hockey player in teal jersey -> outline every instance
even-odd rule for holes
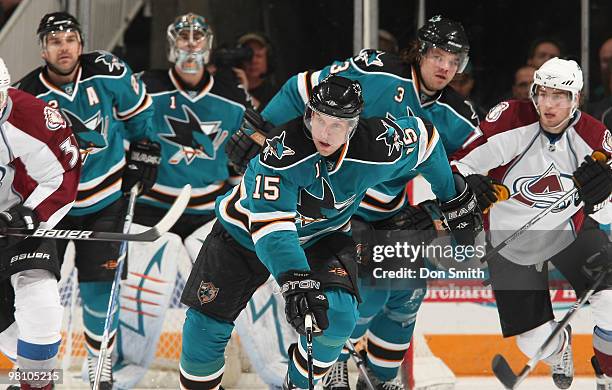
[[[180,363],[181,389],[216,389],[220,383],[224,368],[224,350],[233,328],[233,322],[255,291],[271,274],[277,281],[284,297],[287,320],[301,335],[298,344],[290,347],[290,360],[284,389],[308,388],[304,323],[305,313],[311,313],[320,332],[313,342],[314,379],[319,380],[336,361],[357,320],[356,252],[354,243],[350,237],[350,220],[368,188],[411,170],[417,170],[431,183],[451,230],[474,229],[478,211],[475,199],[463,179],[450,173],[445,153],[434,126],[415,117],[359,119],[363,104],[359,82],[332,75],[313,88],[305,113],[271,131],[259,156],[251,161],[241,183],[217,200],[216,211],[219,220],[203,245],[182,295],[182,302],[189,306],[183,332],[183,344]]]
[[[185,239],[198,228],[214,218],[214,202],[217,197],[227,192],[230,187],[229,181],[238,177],[231,178],[224,148],[226,141],[241,125],[248,96],[231,69],[218,69],[214,77],[206,70],[213,38],[212,30],[204,17],[190,13],[178,17],[168,28],[169,50],[169,61],[175,65],[166,70],[144,72],[141,78],[146,84],[148,92],[153,99],[155,110],[154,121],[158,139],[161,145],[162,162],[159,168],[157,180],[151,191],[141,197],[137,206],[135,222],[150,226],[158,222],[185,184],[192,185],[192,197],[185,214],[172,230]]]
[[[310,91],[320,80],[330,74],[337,74],[360,82],[364,91],[364,115],[395,117],[414,115],[427,119],[436,126],[448,157],[479,136],[478,119],[471,106],[447,85],[457,72],[462,72],[468,61],[469,42],[461,24],[440,16],[434,16],[418,32],[417,40],[399,56],[372,50],[363,50],[356,56],[346,61],[339,61],[319,71],[301,73],[288,80],[262,113],[263,119],[277,125],[304,111]],[[367,364],[377,385],[396,390],[402,386],[397,377],[398,369],[412,337],[418,309],[425,294],[426,286],[424,282],[419,289],[389,290],[359,286],[363,302],[359,305],[360,319],[351,337],[356,340],[368,332],[368,347]],[[354,225],[372,225],[379,229],[396,229],[425,230],[424,237],[434,237],[434,227],[431,216],[420,206],[409,206],[404,186],[418,174],[411,171],[368,190],[357,211]],[[244,132],[240,131],[228,142],[228,157],[241,168],[259,148]],[[324,382],[326,389],[348,390],[347,353],[343,354]],[[358,388],[364,388],[363,378],[359,379]]]
[[[156,167],[159,162],[159,144],[149,141],[155,134],[151,126],[152,112],[151,101],[141,81],[136,78],[126,64],[110,53],[98,51],[83,54],[83,39],[78,21],[69,13],[57,12],[43,16],[37,31],[41,46],[41,55],[47,64],[34,70],[17,83],[18,88],[27,91],[60,110],[72,128],[78,141],[83,164],[76,202],[65,218],[56,227],[60,229],[87,229],[97,231],[122,231],[127,202],[122,195],[139,182],[144,192],[155,182]],[[84,307],[83,314],[90,378],[94,372],[102,336],[111,287],[119,251],[119,243],[77,241],[75,263],[78,270],[80,292]],[[112,388],[109,353],[102,374],[102,388]],[[57,243],[59,256],[63,259],[67,242],[60,239]],[[131,142],[127,160],[123,144],[125,136]],[[116,327],[115,321],[111,335],[111,349]]]
[[[246,93],[231,68],[218,68],[213,76],[206,68],[213,39],[213,32],[205,17],[189,13],[177,17],[167,28],[168,59],[173,65],[170,69],[147,71],[140,76],[153,100],[154,112],[153,122],[161,148],[161,160],[156,181],[150,191],[139,198],[135,209],[134,229],[157,225],[185,184],[192,185],[192,197],[184,213],[168,233],[154,243],[131,243],[129,249],[130,271],[141,274],[164,279],[169,283],[151,283],[144,278],[141,285],[151,292],[148,305],[143,305],[143,310],[122,310],[117,339],[115,380],[121,387],[132,387],[138,383],[155,357],[156,349],[168,307],[171,303],[175,285],[172,278],[187,277],[189,270],[213,224],[215,199],[231,188],[230,182],[240,178],[230,176],[224,145],[229,138],[241,125],[245,107],[249,105]],[[183,252],[183,246],[191,259],[186,261],[177,251]],[[157,261],[160,267],[152,267]],[[132,324],[143,324],[136,328]]]

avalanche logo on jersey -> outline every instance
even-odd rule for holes
[[[321,178],[320,182],[316,186],[320,188],[310,189],[319,190],[320,196],[314,194],[306,189],[302,189],[298,196],[297,217],[302,227],[312,223],[324,220],[340,213],[355,201],[356,195],[352,195],[346,200],[341,202],[337,202],[333,191],[329,183],[325,178]]]
[[[359,54],[355,58],[355,62],[364,62],[365,66],[368,67],[372,65],[380,67],[383,67],[384,65],[380,57],[385,52],[371,49],[362,49]]]
[[[106,51],[100,51],[101,55],[96,58],[94,62],[97,63],[101,62],[108,67],[109,73],[112,73],[115,68],[119,70],[125,67],[125,64],[122,62],[115,56],[111,53]]]
[[[47,128],[52,131],[55,131],[61,128],[65,128],[66,126],[64,119],[59,111],[53,108],[46,106],[43,111]]]
[[[281,134],[270,139],[266,139],[266,146],[263,151],[264,157],[263,157],[265,162],[270,154],[280,160],[285,156],[289,156],[295,154],[294,150],[286,146],[285,143],[286,132],[284,130]]]
[[[571,189],[572,185],[571,175],[561,174],[553,162],[551,164],[543,174],[535,176],[527,176],[516,179],[513,185],[513,190],[515,193],[510,197],[532,208],[534,207],[544,209],[549,207],[562,197],[566,193],[563,187],[564,180]],[[565,203],[558,206],[551,212],[555,213],[562,211],[573,203],[575,199],[568,199]]]
[[[383,132],[377,136],[376,141],[383,141],[388,148],[388,156],[392,155],[394,151],[400,151],[401,148],[406,148],[406,154],[411,153],[414,149],[418,138],[414,129],[401,129],[394,120],[393,116],[387,113],[387,118],[382,120],[381,121],[385,128]]]
[[[221,121],[207,122],[202,122],[188,106],[182,105],[186,119],[176,118],[169,116],[164,116],[167,123],[172,132],[168,134],[160,134],[160,137],[166,142],[180,149],[168,160],[170,164],[178,164],[184,159],[188,165],[197,158],[208,160],[215,160],[217,151],[229,134],[225,129],[219,133]]]
[[[77,138],[79,145],[82,161],[84,164],[90,154],[94,154],[99,152],[107,147],[107,135],[109,122],[108,118],[102,118],[100,111],[96,112],[93,116],[86,120],[82,120],[75,114],[66,109],[62,109],[62,111],[68,120],[72,129],[74,134]]]
[[[609,129],[606,129],[604,133],[604,135],[602,145],[605,150],[610,153],[612,153],[612,135]]]

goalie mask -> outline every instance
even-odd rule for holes
[[[208,23],[204,17],[191,13],[177,17],[173,23],[168,26],[167,32],[167,36],[169,47],[168,59],[171,63],[175,63],[182,72],[193,74],[197,73],[208,63],[213,40],[213,34]]]
[[[425,55],[430,48],[439,48],[459,56],[459,63],[457,69],[457,73],[462,73],[465,69],[468,63],[469,59],[468,53],[470,48],[467,36],[463,27],[460,23],[451,20],[439,15],[430,18],[418,31],[417,34],[419,45],[419,51],[421,55]]]
[[[313,126],[322,125],[327,127],[330,134],[329,136],[332,144],[340,144],[344,143],[352,136],[359,122],[359,116],[363,108],[363,99],[361,86],[358,81],[351,80],[340,76],[332,75],[326,78],[319,84],[313,88],[304,116],[304,122],[307,129],[312,133]]]

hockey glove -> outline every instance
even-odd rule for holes
[[[612,287],[612,243],[606,243],[600,251],[588,258],[582,268],[582,272],[589,280],[594,281],[599,278],[602,272],[607,272],[607,277],[605,277],[602,286],[606,288]]]
[[[584,209],[586,214],[591,214],[600,210],[606,205],[612,191],[612,169],[606,163],[606,156],[601,152],[595,151],[592,156],[586,156],[584,161],[573,174],[573,180],[578,190],[579,197],[576,202],[584,201]]]
[[[300,334],[306,335],[304,324],[306,314],[312,314],[314,322],[314,335],[320,335],[322,331],[328,328],[328,321],[327,312],[329,305],[327,298],[322,289],[321,282],[313,278],[311,271],[301,271],[291,270],[279,275],[278,282],[285,300],[285,312],[288,323]]]
[[[466,182],[463,176],[455,172],[453,175],[455,183],[455,187],[458,195],[454,198],[446,202],[441,202],[439,205],[445,225],[449,229],[457,244],[462,245],[474,245],[475,237],[482,229],[482,214],[479,208],[474,194]]]
[[[414,206],[408,205],[399,210],[396,214],[389,218],[379,221],[373,223],[374,229],[382,231],[393,231],[401,230],[413,232],[415,234],[410,238],[418,243],[422,242],[427,243],[434,239],[437,235],[436,229],[432,218],[425,207],[433,201],[426,201]]]
[[[8,228],[31,229],[36,229],[39,225],[38,219],[34,211],[22,205],[17,205],[0,213],[0,235],[4,229]],[[23,240],[23,237],[17,237],[8,236],[4,237],[0,237],[0,248],[7,248],[15,245]]]
[[[127,195],[135,184],[140,184],[140,190],[139,194],[143,194],[149,191],[155,183],[157,176],[157,171],[161,161],[161,152],[159,143],[148,140],[142,140],[135,142],[131,142],[129,151],[127,157],[127,163],[123,175],[122,192]]]
[[[475,194],[479,207],[485,215],[493,205],[495,202],[506,200],[509,198],[509,191],[506,186],[491,178],[490,177],[478,174],[473,174],[465,177],[465,180],[470,188]]]
[[[273,125],[264,120],[259,113],[251,109],[246,109],[243,122],[240,128],[228,141],[225,147],[226,152],[229,160],[238,174],[243,174],[246,170],[247,166],[251,159],[260,153],[265,138],[265,134],[273,129]]]

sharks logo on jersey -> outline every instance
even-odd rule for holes
[[[125,67],[125,64],[122,62],[115,56],[112,53],[104,51],[99,51],[100,55],[94,60],[94,63],[101,63],[107,66],[109,73],[112,73],[115,69],[120,70]]]
[[[513,191],[516,193],[510,197],[530,207],[540,208],[544,209],[549,207],[562,197],[565,193],[563,182],[565,182],[565,188],[573,188],[573,183],[570,175],[560,173],[554,163],[552,163],[543,174],[532,176],[519,177],[513,184]],[[552,212],[554,213],[562,211],[575,201],[569,198],[566,202],[556,207]]]
[[[359,54],[355,58],[355,62],[363,62],[367,68],[368,67],[373,65],[375,66],[382,67],[384,66],[383,62],[380,57],[384,52],[376,50],[368,49],[362,49]]]
[[[170,164],[177,164],[184,160],[189,164],[197,158],[208,160],[215,160],[217,151],[229,134],[227,130],[220,129],[221,121],[202,122],[192,110],[187,105],[182,105],[182,107],[185,118],[177,118],[166,115],[164,116],[169,129],[173,132],[159,135],[166,142],[177,147],[178,151],[168,160]]]
[[[290,156],[295,154],[294,150],[285,145],[286,130],[281,133],[281,134],[270,139],[266,139],[266,145],[263,151],[264,156],[263,158],[265,162],[270,155],[276,157],[279,161],[284,156]]]
[[[387,113],[387,119],[380,120],[386,129],[376,137],[376,141],[383,141],[388,148],[388,156],[392,155],[394,151],[400,151],[401,148],[405,148],[407,154],[411,153],[414,149],[418,140],[418,137],[414,129],[410,128],[400,129],[394,120],[393,116]]]
[[[334,216],[340,213],[354,202],[356,197],[354,194],[344,201],[340,202],[336,201],[335,195],[328,181],[322,177],[319,183],[320,187],[315,189],[317,194],[312,193],[306,189],[302,189],[298,195],[297,210],[298,215],[296,219],[299,221],[302,227],[312,223],[320,221]]]
[[[105,149],[108,145],[107,138],[109,119],[108,117],[103,118],[99,110],[94,115],[84,121],[77,115],[66,109],[61,109],[68,121],[78,141],[83,165],[86,161],[88,156],[99,152]]]

